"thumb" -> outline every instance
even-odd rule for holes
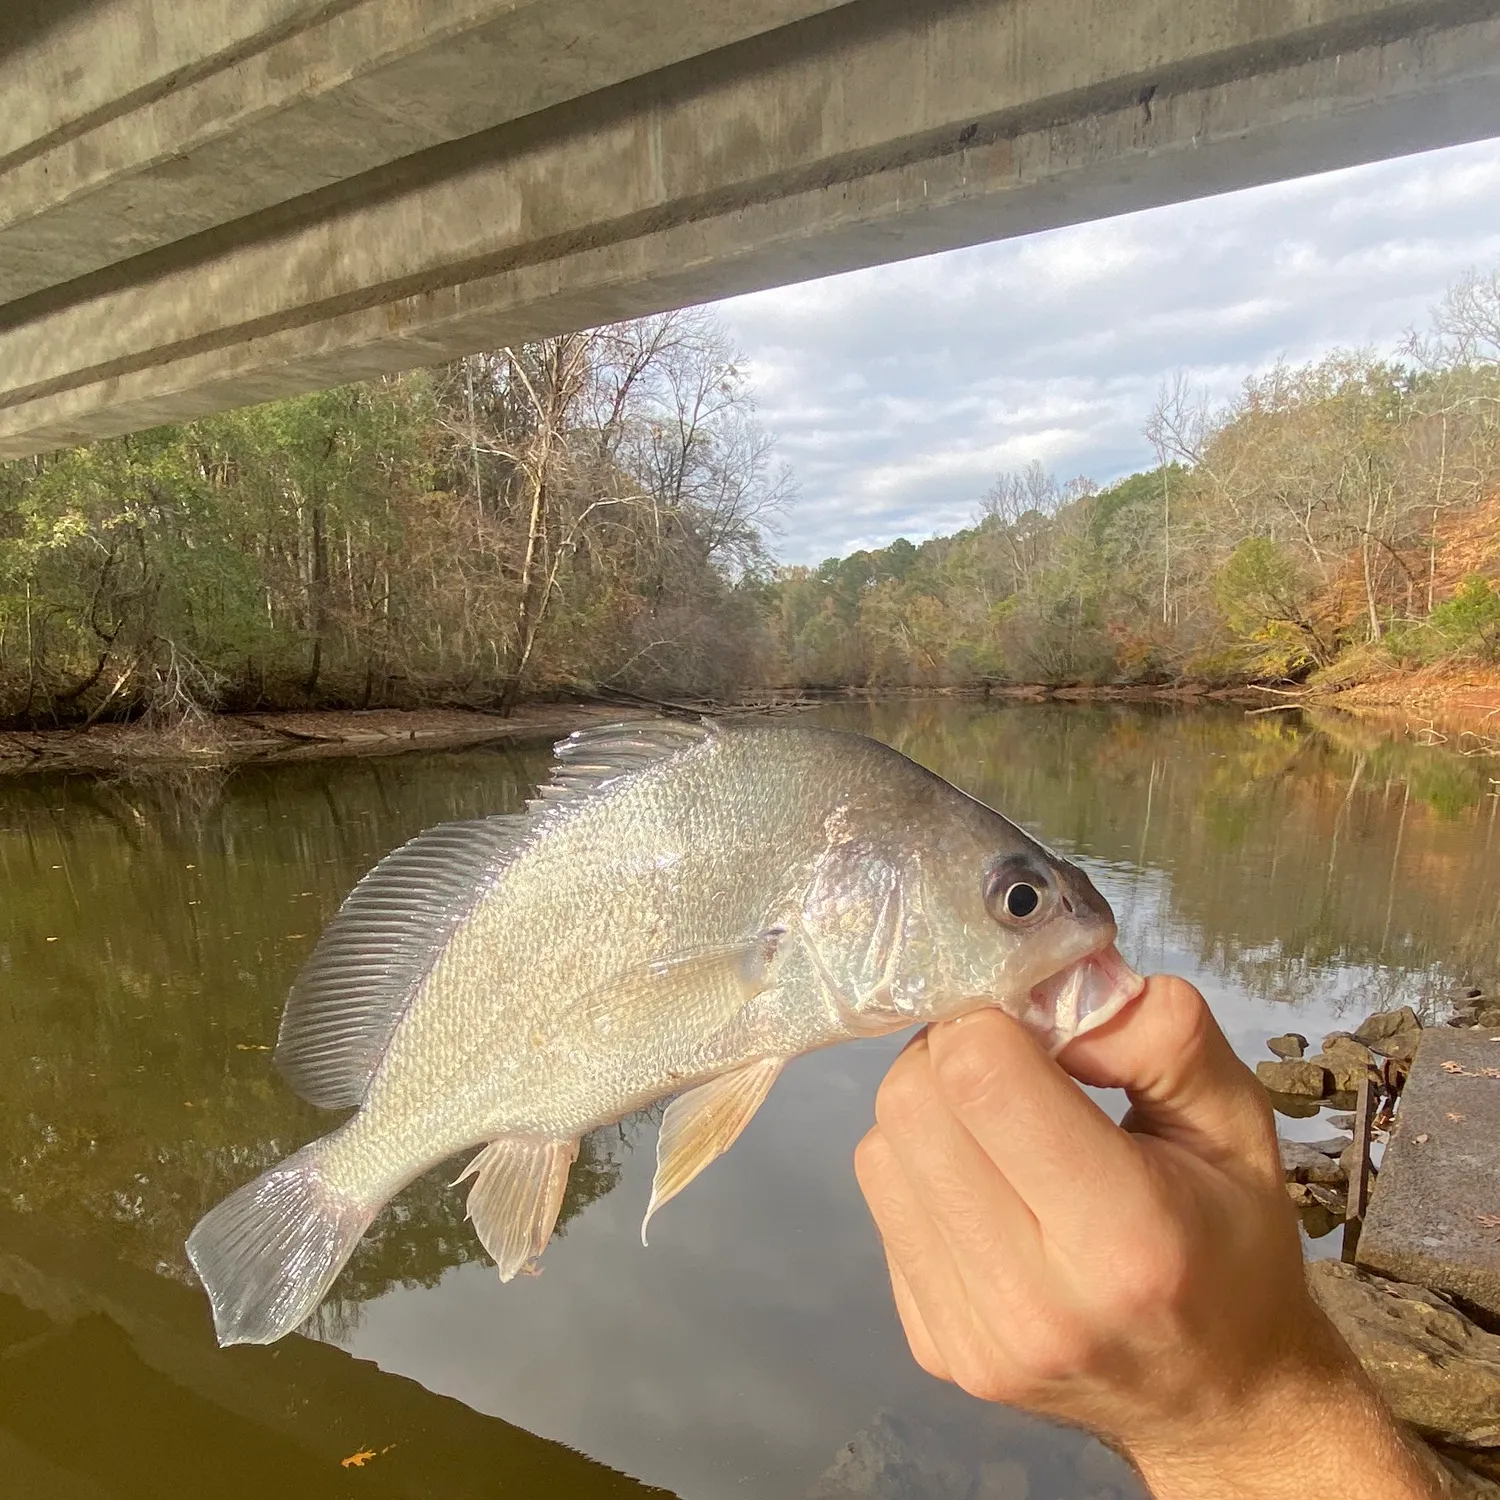
[[[1132,1105],[1126,1128],[1173,1142],[1216,1165],[1245,1162],[1280,1177],[1275,1128],[1266,1092],[1233,1051],[1199,991],[1176,976],[1151,976],[1143,994],[1109,1023],[1070,1042],[1057,1059],[1066,1071],[1084,1085],[1124,1089]]]

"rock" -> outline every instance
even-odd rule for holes
[[[1304,1143],[1280,1139],[1279,1144],[1282,1168],[1285,1175],[1296,1182],[1335,1186],[1343,1184],[1347,1179],[1347,1174],[1339,1161]]]
[[[1441,1464],[1442,1473],[1432,1475],[1447,1485],[1441,1492],[1446,1500],[1500,1500],[1500,1483],[1476,1473],[1452,1452],[1436,1452],[1423,1448],[1423,1452],[1428,1453]]]
[[[1353,1035],[1356,1039],[1373,1046],[1388,1037],[1410,1030],[1420,1030],[1422,1023],[1411,1006],[1402,1006],[1397,1009],[1372,1013],[1355,1030]]]
[[[1500,1336],[1485,1332],[1441,1297],[1427,1289],[1378,1277],[1335,1260],[1310,1263],[1307,1275],[1313,1295],[1361,1361],[1393,1413],[1428,1438],[1465,1448],[1500,1447]]]
[[[1325,1068],[1332,1081],[1332,1092],[1339,1093],[1356,1091],[1369,1070],[1372,1060],[1371,1052],[1364,1044],[1346,1033],[1334,1033],[1324,1039],[1323,1051],[1308,1061]]]
[[[1491,1029],[1500,1027],[1500,1009],[1488,1009],[1478,1012],[1475,1023],[1482,1028],[1487,1028]]]
[[[1278,1058],[1284,1060],[1300,1060],[1305,1054],[1308,1044],[1307,1037],[1297,1033],[1288,1033],[1280,1036],[1270,1038],[1267,1043],[1268,1049]]]
[[[856,1434],[808,1493],[808,1500],[901,1500],[906,1494],[951,1497],[967,1496],[973,1485],[974,1470],[970,1457],[949,1452],[941,1437],[915,1419],[881,1411],[869,1427]]]
[[[1422,1024],[1410,1006],[1403,1006],[1396,1010],[1375,1013],[1362,1022],[1354,1034],[1355,1039],[1366,1044],[1372,1052],[1404,1062],[1410,1062],[1421,1035]]]
[[[1256,1076],[1267,1089],[1277,1093],[1315,1099],[1321,1098],[1327,1091],[1330,1083],[1330,1074],[1319,1061],[1283,1060],[1274,1062],[1259,1062],[1256,1066]]]
[[[1339,1157],[1351,1143],[1353,1135],[1347,1133],[1327,1138],[1299,1143],[1330,1157]],[[1352,1131],[1352,1121],[1347,1130]]]
[[[1276,1112],[1289,1118],[1303,1119],[1316,1117],[1320,1112],[1320,1101],[1316,1098],[1286,1094],[1268,1089],[1268,1097],[1273,1108]]]
[[[1287,1184],[1288,1193],[1297,1208],[1302,1227],[1309,1239],[1315,1240],[1325,1237],[1345,1224],[1346,1202],[1328,1189],[1314,1188],[1304,1184]],[[1328,1202],[1312,1196],[1314,1192],[1331,1195]]]
[[[1334,1113],[1327,1116],[1327,1124],[1336,1130],[1347,1132],[1352,1132],[1355,1126],[1355,1116],[1351,1113]]]

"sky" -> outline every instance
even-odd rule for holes
[[[1342,346],[1391,353],[1464,270],[1500,267],[1500,141],[1488,141],[1143,212],[735,298],[718,305],[747,360],[762,419],[795,474],[800,494],[780,517],[771,544],[780,562],[810,563],[905,536],[915,541],[968,526],[995,474],[1039,460],[1062,481],[1081,474],[1102,484],[1155,463],[1142,429],[1162,383],[1180,373],[1215,399],[1231,397],[1246,377],[1283,359],[1298,364]]]

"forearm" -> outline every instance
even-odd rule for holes
[[[1229,1413],[1222,1422],[1200,1425],[1189,1435],[1143,1447],[1132,1455],[1154,1500],[1305,1500],[1310,1482],[1323,1475],[1346,1500],[1436,1500],[1450,1492],[1442,1466],[1431,1452],[1402,1433],[1353,1359],[1339,1343],[1324,1360],[1288,1374],[1286,1378]]]

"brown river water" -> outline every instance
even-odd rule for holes
[[[417,1183],[378,1220],[313,1328],[274,1347],[219,1350],[180,1245],[195,1219],[222,1195],[329,1124],[278,1080],[269,1053],[287,984],[351,884],[385,851],[433,822],[516,809],[549,762],[543,744],[121,779],[59,778],[0,781],[0,1496],[68,1500],[138,1497],[621,1497],[663,1493],[699,1500],[1123,1500],[1141,1493],[1119,1460],[1081,1436],[975,1402],[926,1378],[907,1357],[850,1160],[897,1039],[843,1046],[791,1065],[738,1146],[657,1219],[648,1251],[639,1242],[656,1126],[638,1119],[588,1141],[541,1275],[500,1286],[441,1171]],[[1122,951],[1140,968],[1180,971],[1202,986],[1242,1055],[1262,1057],[1265,1036],[1292,1027],[1314,1038],[1375,1008],[1408,1002],[1435,1012],[1460,987],[1500,980],[1500,766],[1351,720],[1197,708],[978,704],[931,700],[825,710],[820,717],[877,734],[1007,813],[1087,868],[1120,915]],[[1327,1134],[1326,1122],[1286,1119],[1286,1134]]]

